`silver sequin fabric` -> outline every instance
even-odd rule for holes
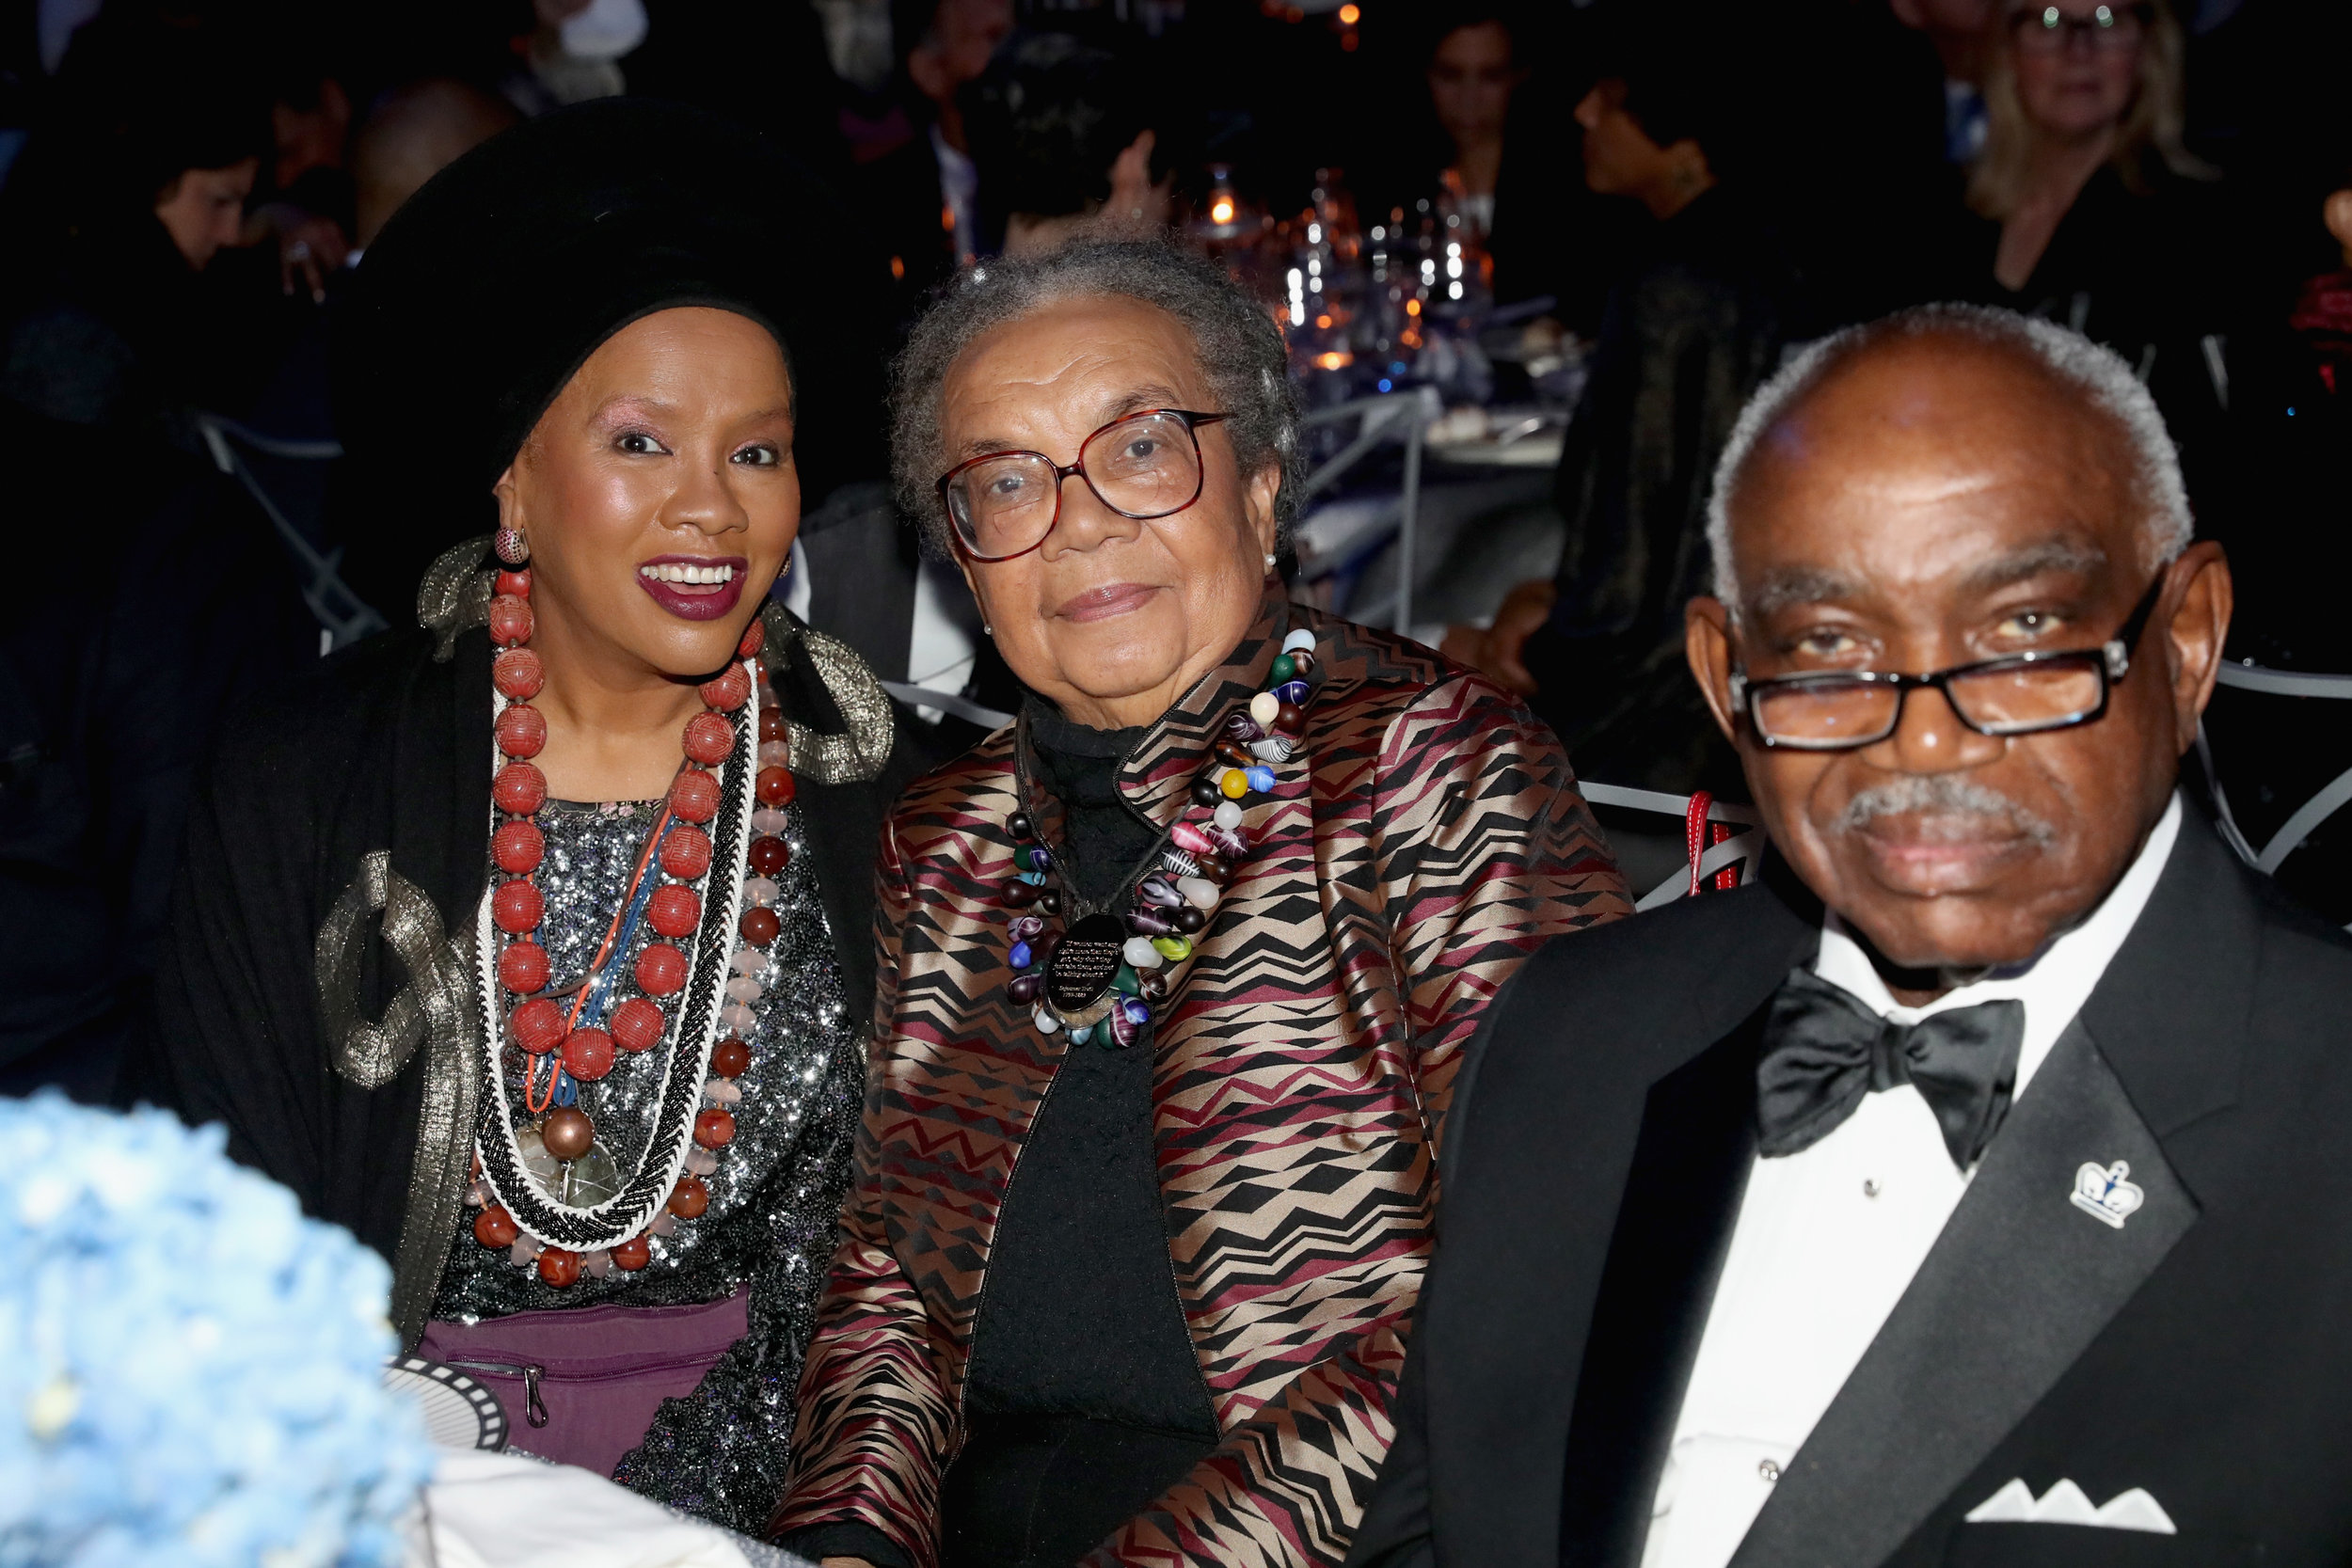
[[[455,1233],[431,1317],[469,1323],[527,1309],[564,1309],[608,1304],[650,1307],[712,1301],[750,1285],[749,1330],[688,1399],[665,1402],[643,1445],[621,1463],[615,1479],[668,1505],[755,1536],[781,1489],[801,1363],[831,1252],[857,1122],[863,1065],[858,1017],[849,1006],[815,878],[803,860],[804,819],[788,807],[784,837],[795,854],[777,880],[781,929],[760,980],[751,1066],[740,1078],[735,1138],[718,1153],[706,1213],[652,1241],[652,1264],[558,1290],[473,1240],[469,1207]],[[536,879],[548,902],[540,937],[551,957],[552,988],[560,992],[583,978],[623,897],[660,802],[549,803],[539,814],[547,851]],[[580,1086],[580,1105],[594,1119],[597,1137],[627,1173],[648,1144],[664,1054],[659,1049],[635,1057],[623,1053],[606,1079]],[[642,923],[627,952],[614,955],[612,1005],[638,993],[630,977],[637,952],[657,937]],[[521,1054],[507,1046],[508,1103],[519,1125],[524,1123]]]

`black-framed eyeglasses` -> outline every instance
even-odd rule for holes
[[[2151,6],[2143,0],[2137,4],[2098,5],[2089,16],[2070,16],[2055,5],[2029,6],[2013,13],[2008,22],[2018,47],[2040,54],[2058,54],[2078,40],[2097,49],[2124,49],[2138,43],[2153,16]]]
[[[1059,466],[1044,453],[1024,451],[988,452],[959,464],[937,481],[937,488],[958,546],[974,562],[993,562],[1014,558],[1041,546],[1058,519],[1064,480],[1077,474],[1104,507],[1129,519],[1149,520],[1171,515],[1191,506],[1203,491],[1204,476],[1197,428],[1229,419],[1227,414],[1157,408],[1129,414],[1104,425],[1086,437],[1073,465]]]
[[[1755,680],[1737,670],[1731,677],[1731,699],[1763,747],[1837,752],[1874,744],[1893,734],[1899,722],[1906,694],[1929,687],[1940,690],[1961,722],[1980,735],[2004,737],[2071,727],[2097,721],[2106,711],[2112,684],[2123,678],[2167,579],[2160,573],[2118,632],[2098,649],[2059,652],[2030,652],[1961,665],[1924,674],[1869,671],[1823,671]]]

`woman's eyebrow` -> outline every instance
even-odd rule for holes
[[[1101,422],[1106,423],[1143,409],[1175,407],[1181,401],[1180,394],[1171,388],[1158,384],[1149,384],[1132,389],[1101,408]]]
[[[1126,390],[1099,407],[1094,420],[1097,426],[1109,424],[1130,414],[1148,409],[1176,407],[1182,400],[1181,394],[1162,384],[1148,384]],[[971,437],[957,446],[951,455],[956,461],[1000,451],[1031,450],[1006,438],[983,436]]]
[[[606,422],[634,415],[638,417],[656,417],[675,412],[675,405],[657,398],[634,394],[620,394],[607,400],[596,408],[591,418],[593,422]]]

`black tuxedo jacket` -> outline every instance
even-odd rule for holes
[[[1772,1495],[1733,1560],[1736,1568],[1870,1568],[1879,1564],[2340,1563],[2352,1559],[2352,941],[2280,903],[2192,811],[2147,908],[2090,1000],[2016,1103],[1914,1282]],[[1437,1252],[1404,1380],[1398,1437],[1348,1563],[1368,1568],[1638,1564],[1654,1493],[1754,1151],[1754,1066],[1768,999],[1818,948],[1820,907],[1772,883],[1678,904],[1547,947],[1495,1001],[1453,1114]],[[1964,1523],[1963,1516],[2017,1479],[2038,1498],[2064,1478],[2098,1505],[2144,1488],[2178,1527],[2175,1535],[2051,1523]],[[2123,1161],[2145,1201],[2118,1229],[2071,1201],[2080,1169]]]

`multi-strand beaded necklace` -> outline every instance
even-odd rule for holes
[[[516,565],[497,575],[489,613],[495,693],[492,859],[496,871],[480,910],[481,981],[486,1016],[485,1078],[493,1109],[478,1145],[473,1236],[554,1286],[649,1265],[654,1240],[707,1210],[707,1178],[736,1131],[730,1105],[739,1102],[770,945],[780,934],[775,877],[789,861],[784,809],[795,796],[785,721],[757,660],[765,631],[755,618],[738,645],[738,661],[699,689],[706,707],[684,724],[681,765],[584,980],[563,996],[549,993],[550,961],[537,936],[546,903],[532,878],[546,850],[537,815],[548,796],[545,778],[532,761],[547,742],[547,721],[531,704],[545,684],[542,663],[532,648],[531,572]],[[624,1178],[600,1141],[579,1091],[612,1071],[618,1059],[667,1051],[655,1127],[635,1169]],[[628,968],[636,995],[624,997],[616,963],[631,950],[641,923],[654,933]],[[521,1057],[523,1116],[515,1114],[507,1046]],[[714,879],[714,865],[741,864],[745,875]]]
[[[1034,1022],[1044,1035],[1067,1030],[1070,1043],[1130,1046],[1171,996],[1177,977],[1249,846],[1243,825],[1245,800],[1275,788],[1274,768],[1291,760],[1297,751],[1315,663],[1311,632],[1291,631],[1269,670],[1267,688],[1229,718],[1215,746],[1216,762],[1192,781],[1186,808],[1108,902],[1129,897],[1123,915],[1087,909],[1057,882],[1054,853],[1041,844],[1026,810],[1015,812],[1006,825],[1015,847],[1016,876],[1003,885],[1001,899],[1012,910],[1009,1000],[1034,1008]],[[1066,933],[1047,927],[1066,910],[1073,921]]]

